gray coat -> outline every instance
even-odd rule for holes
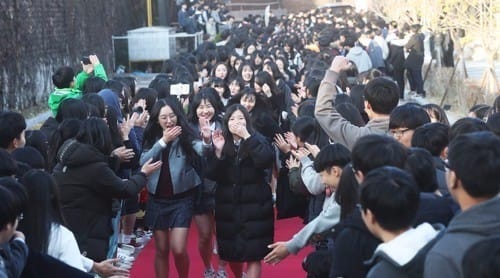
[[[387,134],[389,127],[389,116],[382,118],[371,119],[365,126],[361,127],[352,124],[340,115],[336,110],[333,104],[334,104],[337,93],[335,85],[339,77],[338,73],[327,69],[325,76],[320,85],[316,101],[315,112],[315,116],[318,122],[327,135],[335,142],[342,144],[351,150],[358,139],[369,134]]]
[[[500,201],[500,197],[496,197],[477,205],[476,205],[457,215],[452,219],[444,235],[428,253],[425,262],[424,273],[424,277],[437,277],[444,278],[449,277],[458,278],[463,277],[462,260],[466,252],[472,245],[481,240],[491,236],[500,234]]]
[[[173,186],[173,193],[176,194],[184,192],[200,185],[202,181],[195,169],[191,165],[187,165],[186,160],[186,156],[181,147],[179,138],[172,142],[169,154],[169,166],[171,178]],[[167,145],[160,139],[149,149],[143,151],[140,160],[140,164],[142,165],[151,158],[155,160],[161,159],[162,151]],[[149,193],[155,194],[160,174],[161,168],[149,175],[147,186]],[[205,145],[201,140],[194,140],[192,143],[193,148],[198,155],[202,156],[212,149],[211,145]]]

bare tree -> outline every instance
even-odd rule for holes
[[[500,48],[500,15],[500,2],[497,0],[441,0],[441,17],[438,19],[442,29],[455,31],[458,30],[465,30],[467,36],[469,36],[480,42],[481,46],[485,50],[487,61],[487,67],[481,80],[481,86],[485,95],[493,95],[499,92],[498,81],[495,74],[495,55]]]

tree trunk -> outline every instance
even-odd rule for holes
[[[482,46],[486,52],[487,56],[487,68],[483,74],[481,80],[481,91],[485,94],[485,98],[495,97],[499,92],[499,86],[495,70],[494,51],[488,47]]]
[[[450,32],[451,38],[453,40],[454,44],[454,48],[459,61],[460,62],[455,65],[457,67],[458,75],[457,73],[457,78],[461,78],[466,79],[468,78],[468,75],[466,66],[465,62],[463,46],[460,41],[460,37],[458,33],[458,31],[454,30]]]

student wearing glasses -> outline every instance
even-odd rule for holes
[[[397,107],[391,112],[389,119],[389,131],[392,136],[399,142],[408,148],[411,147],[411,143],[413,135],[415,129],[431,121],[427,113],[422,107],[417,104],[408,103]]]

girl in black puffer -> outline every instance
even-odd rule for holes
[[[241,277],[243,264],[247,262],[247,276],[252,277],[259,277],[261,270],[260,260],[269,252],[267,246],[273,242],[274,230],[274,216],[271,189],[265,180],[266,170],[272,166],[274,154],[271,144],[261,135],[253,130],[249,114],[245,108],[238,103],[227,108],[223,122],[223,129],[214,131],[213,142],[215,153],[208,158],[207,177],[217,182],[215,211],[217,243],[220,258],[230,263],[230,267],[236,277]]]

